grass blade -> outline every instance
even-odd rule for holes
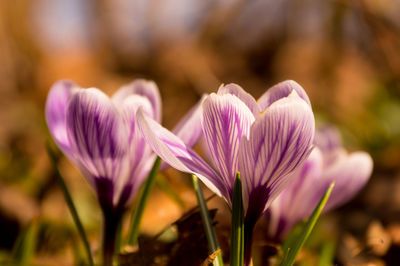
[[[18,238],[14,247],[13,254],[13,260],[17,265],[24,266],[30,265],[30,259],[33,255],[35,250],[37,239],[38,226],[38,222],[34,220],[28,226],[21,234]]]
[[[335,255],[336,241],[333,239],[328,239],[322,246],[322,248],[318,265],[321,266],[328,266],[333,265],[334,253]]]
[[[230,266],[242,266],[244,262],[244,214],[242,198],[242,187],[240,177],[240,173],[237,173],[234,185],[232,205],[232,214],[231,237],[230,260]]]
[[[201,216],[209,246],[211,253],[213,253],[220,249],[214,228],[209,213],[204,197],[203,192],[197,177],[194,175],[192,175],[192,180],[197,199],[199,205],[200,211]],[[216,257],[213,261],[213,265],[224,266],[221,251],[216,256]]]
[[[128,237],[128,244],[133,246],[137,244],[138,239],[141,220],[152,189],[155,183],[157,174],[161,163],[161,158],[157,157],[150,172],[145,181],[140,191],[137,204],[131,218],[130,231]]]
[[[84,246],[88,259],[89,265],[92,266],[94,265],[93,257],[92,256],[89,243],[87,239],[86,233],[79,217],[78,213],[74,204],[70,193],[63,178],[62,177],[57,165],[57,162],[55,154],[51,147],[48,141],[46,147],[52,165],[54,170],[55,176],[62,190],[67,204],[71,214],[74,222],[78,230],[80,236],[83,242]]]
[[[294,243],[288,247],[284,251],[287,256],[283,260],[281,265],[286,266],[290,266],[294,264],[297,255],[311,233],[322,211],[328,200],[334,186],[334,182],[332,182],[324,194],[320,201],[316,207],[305,225],[301,234],[299,238],[292,242]]]

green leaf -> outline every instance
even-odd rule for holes
[[[93,257],[92,256],[89,243],[87,239],[86,233],[83,226],[74,203],[73,202],[71,195],[61,174],[58,168],[56,155],[53,150],[50,146],[49,140],[46,145],[47,152],[54,170],[54,174],[63,192],[64,197],[69,209],[80,236],[83,242],[84,246],[88,259],[89,265],[92,266],[94,265]]]
[[[327,241],[323,243],[318,266],[328,266],[333,265],[333,260],[335,252],[336,244],[336,240],[334,239],[328,239]]]
[[[79,266],[83,266],[87,265],[85,256],[82,252],[81,247],[81,245],[73,245],[72,249],[74,256],[74,265]]]
[[[20,235],[18,238],[14,247],[13,254],[13,258],[14,262],[18,265],[25,266],[30,265],[30,260],[34,253],[36,245],[37,239],[38,226],[38,222],[34,220],[28,226]]]
[[[161,158],[157,157],[150,172],[141,188],[139,195],[137,204],[131,218],[130,231],[128,235],[128,244],[133,246],[137,244],[138,239],[141,220],[144,212],[145,207],[148,201],[150,194],[155,183],[158,171],[161,163]]]
[[[214,228],[209,213],[200,184],[197,177],[194,175],[192,175],[192,180],[199,206],[202,222],[204,226],[205,231],[211,253],[213,253],[220,249]],[[216,257],[213,261],[213,265],[224,266],[221,251],[216,256]]]
[[[286,255],[288,255],[288,250],[292,248],[291,247],[295,246],[296,242],[301,235],[304,230],[305,226],[306,226],[307,222],[306,220],[303,220],[300,222],[295,226],[294,227],[286,238],[285,241],[282,246],[282,250],[286,252]]]
[[[230,266],[242,266],[244,262],[244,214],[242,198],[242,187],[240,177],[240,173],[238,172],[235,180],[233,193],[232,208],[232,213],[231,236],[230,259]]]
[[[290,244],[285,247],[283,260],[281,264],[285,266],[290,266],[294,264],[297,255],[311,233],[322,211],[328,200],[334,186],[334,182],[332,182],[324,194],[308,220],[298,238],[290,241]]]

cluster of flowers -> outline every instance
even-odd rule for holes
[[[337,182],[325,210],[329,210],[347,201],[364,186],[372,172],[372,161],[369,155],[363,152],[348,153],[341,147],[340,140],[334,130],[329,128],[316,131],[314,117],[309,98],[302,87],[294,81],[286,81],[278,84],[266,91],[257,101],[237,84],[222,85],[215,94],[204,95],[198,104],[193,107],[172,132],[161,126],[161,101],[157,86],[153,81],[137,80],[119,89],[111,98],[95,88],[84,89],[69,81],[60,81],[53,85],[48,96],[46,106],[46,120],[54,141],[68,158],[78,167],[95,190],[104,215],[120,217],[132,201],[151,168],[157,155],[164,161],[161,170],[169,165],[181,171],[196,175],[206,186],[232,206],[232,196],[236,172],[241,174],[245,223],[252,228],[262,215],[268,215],[270,238],[281,241],[295,224],[304,218],[308,217],[333,179]],[[201,137],[205,138],[212,164],[207,163],[192,148]]]

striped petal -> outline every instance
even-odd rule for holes
[[[77,91],[78,87],[76,84],[70,81],[66,81],[62,80],[55,83],[51,88],[46,101],[45,111],[46,121],[50,132],[54,140],[58,146],[67,156],[71,158],[71,150],[69,141],[67,136],[66,115],[68,103],[72,95]]]
[[[201,126],[202,108],[202,104],[208,95],[203,95],[199,102],[189,110],[187,114],[182,118],[174,128],[172,132],[185,143],[186,146],[191,147],[195,146],[203,134]],[[160,167],[160,171],[166,170],[169,166],[164,160]]]
[[[278,100],[288,96],[292,91],[296,91],[296,92],[300,98],[304,100],[307,104],[311,106],[310,101],[306,93],[302,87],[296,82],[292,80],[288,80],[279,83],[276,85],[267,90],[257,101],[260,106],[262,111],[264,110]]]
[[[208,95],[203,95],[199,102],[193,107],[189,111],[178,123],[174,128],[172,132],[177,136],[189,147],[193,147],[198,141],[202,135],[201,122],[202,113],[203,113],[202,105],[207,96]]]
[[[156,84],[152,81],[141,79],[137,79],[129,84],[122,87],[114,94],[112,98],[115,104],[117,105],[121,103],[128,97],[131,95],[137,95],[142,96],[147,98],[151,104],[153,111],[151,115],[152,118],[159,122],[161,121],[161,99],[160,95],[159,90]]]
[[[321,175],[323,167],[323,161],[321,152],[318,148],[314,148],[307,160],[293,174],[292,180],[272,203],[268,210],[268,216],[269,234],[271,238],[280,241],[286,236],[295,225],[303,219],[309,217],[321,198],[326,188],[321,186]]]
[[[197,175],[207,187],[211,189],[215,193],[220,196],[223,196],[230,203],[229,195],[219,175],[201,158],[189,147],[185,145],[185,143],[175,135],[163,127],[145,114],[141,107],[137,113],[137,120],[138,126],[147,142],[151,147],[155,153],[171,166],[181,171]]]
[[[147,97],[145,97],[135,94],[129,96],[118,106],[121,113],[123,122],[128,132],[128,142],[130,151],[129,154],[129,183],[131,183],[135,192],[141,185],[150,170],[155,159],[155,157],[151,155],[151,150],[137,127],[136,111],[141,107],[145,113],[150,116],[153,114],[153,109],[151,104]]]
[[[287,97],[274,102],[256,121],[251,128],[249,137],[244,137],[240,144],[239,159],[239,167],[243,182],[243,193],[244,205],[250,215],[257,217],[266,209],[274,198],[279,194],[290,179],[290,175],[308,156],[311,151],[311,147],[313,139],[315,126],[313,113],[309,105],[304,102],[294,91]]]
[[[126,128],[124,127],[119,113],[109,98],[103,93],[96,89],[92,88],[90,89],[81,89],[73,95],[68,106],[66,115],[67,125],[67,135],[75,158],[84,169],[85,173],[89,174],[88,178],[91,183],[99,183],[89,179],[101,180],[108,179],[113,181],[114,187],[112,198],[115,205],[122,190],[123,182],[126,177],[126,161],[128,149],[126,144],[127,136]]]
[[[229,193],[232,193],[236,173],[238,169],[238,157],[240,140],[249,133],[250,127],[254,120],[254,116],[245,103],[235,96],[231,94],[227,94],[221,95],[211,94],[205,101],[203,105],[203,118],[202,122],[205,139],[206,139],[214,164],[221,174],[228,189]]]
[[[236,84],[231,83],[225,86],[221,86],[218,91],[218,95],[230,94],[234,95],[247,105],[248,108],[250,109],[254,116],[258,116],[261,110],[260,107],[256,101],[253,96],[246,92],[243,88]]]
[[[324,170],[321,178],[326,181],[325,187],[334,180],[335,182],[335,186],[324,210],[326,212],[343,204],[348,201],[358,193],[362,189],[369,179],[371,175],[373,167],[373,162],[371,156],[364,152],[355,152],[349,155],[344,151],[342,151],[333,164],[326,168]]]

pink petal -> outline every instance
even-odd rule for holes
[[[67,108],[69,101],[73,94],[77,91],[79,87],[74,83],[70,81],[62,80],[55,83],[51,88],[46,101],[45,113],[46,117],[46,121],[50,132],[54,140],[59,147],[67,156],[71,158],[71,149],[69,141],[67,136],[66,117]]]
[[[323,183],[320,177],[323,170],[323,161],[321,152],[318,148],[314,148],[307,160],[302,165],[302,166],[292,173],[292,179],[285,188],[272,203],[268,210],[269,216],[269,233],[272,238],[282,241],[283,239],[297,223],[304,219],[309,217],[321,198],[326,189],[327,188],[320,183]]]
[[[315,126],[313,113],[309,105],[304,102],[295,91],[288,96],[273,103],[254,123],[251,128],[249,137],[244,137],[240,143],[239,160],[239,167],[243,182],[243,192],[244,204],[246,208],[251,205],[255,212],[259,215],[267,208],[271,202],[282,190],[290,179],[289,174],[296,170],[307,158],[310,152],[313,139]]]
[[[218,95],[230,94],[234,95],[247,105],[248,108],[250,109],[254,116],[258,116],[261,110],[260,107],[256,101],[253,96],[246,92],[243,88],[236,84],[231,83],[225,86],[221,86],[218,91]]]
[[[188,147],[192,147],[195,145],[202,135],[201,120],[203,112],[202,104],[208,95],[203,95],[197,104],[191,108],[188,112],[178,123],[174,128],[172,132],[182,140]]]
[[[161,121],[161,110],[162,110],[160,93],[158,88],[156,84],[152,81],[141,79],[137,79],[129,84],[122,87],[113,95],[112,99],[116,105],[123,102],[125,99],[131,95],[137,95],[145,97],[149,100],[152,106],[152,118],[159,122]]]
[[[66,115],[67,125],[67,134],[75,160],[79,162],[81,166],[85,168],[85,172],[89,173],[92,178],[106,178],[121,183],[125,177],[125,170],[127,154],[128,150],[126,129],[123,124],[119,113],[109,98],[99,90],[93,88],[91,89],[81,89],[73,95],[68,106]]]
[[[135,191],[142,183],[147,175],[143,170],[146,168],[149,172],[155,157],[151,158],[152,150],[147,144],[140,131],[137,126],[137,122],[136,113],[139,108],[142,107],[145,113],[151,116],[153,112],[152,106],[148,98],[136,94],[132,94],[125,99],[119,106],[119,109],[122,115],[123,122],[128,132],[128,143],[130,151],[129,154],[129,179],[132,184]],[[150,167],[147,167],[147,161],[150,161]]]
[[[156,154],[161,157],[164,161],[173,167],[181,171],[197,175],[207,187],[219,196],[223,196],[228,200],[228,195],[220,176],[190,148],[186,146],[184,142],[175,135],[166,129],[149,117],[144,114],[144,113],[141,107],[137,113],[137,120],[138,126],[147,142]]]
[[[204,94],[197,104],[191,108],[188,112],[177,124],[172,131],[174,134],[184,142],[186,146],[191,147],[195,146],[203,134],[201,126],[201,120],[203,111],[202,106],[203,101],[207,98]],[[167,169],[169,165],[163,161],[160,167],[160,171]]]
[[[345,203],[355,196],[365,185],[369,179],[371,175],[373,167],[373,162],[371,156],[365,152],[355,152],[349,155],[344,150],[337,158],[333,164],[323,170],[322,177],[328,185],[333,179],[335,182],[335,186],[324,210],[326,212]]]
[[[302,87],[296,82],[292,80],[288,80],[277,84],[266,91],[257,101],[261,108],[261,110],[264,110],[272,104],[278,100],[283,98],[286,97],[291,94],[292,91],[296,91],[296,92],[300,98],[304,100],[307,104],[311,106],[310,101],[306,93]]]
[[[254,120],[254,116],[251,112],[247,105],[234,95],[230,94],[219,95],[211,94],[205,101],[203,105],[203,119],[202,121],[204,133],[215,167],[216,166],[224,180],[229,192],[233,192],[233,186],[236,173],[238,169],[238,161],[239,145],[243,135],[248,135],[250,127]]]
[[[322,127],[319,127],[316,131],[314,142],[314,144],[318,147],[324,152],[329,152],[341,147],[342,146],[342,142],[341,138],[340,133],[337,128],[333,126],[326,125]]]

